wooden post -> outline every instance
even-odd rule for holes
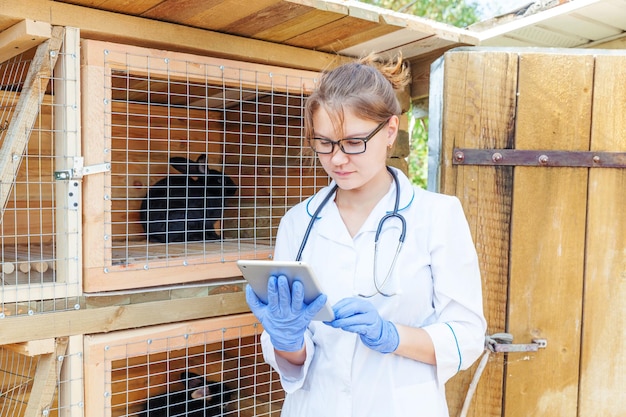
[[[55,171],[69,170],[74,167],[74,158],[81,156],[81,130],[80,115],[81,111],[80,86],[80,31],[76,28],[65,28],[62,54],[55,69],[54,96],[55,109],[54,114],[54,123],[57,127],[54,132],[55,164]],[[77,179],[57,180],[55,184],[56,192],[55,210],[56,218],[56,250],[55,281],[70,284],[62,290],[68,295],[76,295],[80,293],[82,249],[81,221],[82,217],[81,180]]]

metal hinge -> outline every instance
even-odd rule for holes
[[[453,153],[453,165],[516,166],[559,167],[617,168],[626,168],[626,152],[568,151],[540,150],[494,149],[472,149],[454,148]]]
[[[54,176],[55,180],[74,180],[82,178],[83,176],[97,173],[108,172],[111,170],[111,163],[104,163],[87,166],[84,166],[84,161],[83,157],[73,157],[73,168],[66,170],[55,171]]]

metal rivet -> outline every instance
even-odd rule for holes
[[[595,163],[599,163],[601,159],[600,160],[600,156],[596,155],[594,156],[593,157],[593,162]]]
[[[539,163],[544,164],[548,163],[549,159],[550,158],[546,155],[540,155],[538,159]]]
[[[499,162],[501,161],[503,157],[501,153],[494,153],[492,157],[493,162]]]
[[[464,153],[460,151],[459,151],[455,153],[455,160],[460,162],[464,160]]]

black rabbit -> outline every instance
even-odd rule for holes
[[[162,243],[210,240],[221,238],[214,230],[214,223],[223,216],[223,198],[236,194],[237,189],[235,183],[231,178],[219,171],[207,167],[206,155],[201,155],[195,162],[182,157],[170,157],[170,165],[182,174],[170,175],[160,180],[150,187],[140,209],[140,220],[149,241]]]
[[[207,381],[201,376],[191,372],[182,372],[180,376],[181,381],[184,385],[183,389],[170,391],[168,386],[168,391],[164,393],[148,399],[144,405],[142,411],[137,415],[140,417],[204,417],[217,416],[221,415],[225,412],[229,402],[231,401],[232,393],[225,385],[220,382]]]

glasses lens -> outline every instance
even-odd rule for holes
[[[345,139],[341,141],[342,149],[346,154],[357,154],[365,152],[366,148],[366,142],[364,139],[357,138],[353,139]]]
[[[324,139],[314,138],[311,143],[312,148],[316,153],[323,154],[328,154],[332,153],[334,146],[334,145],[333,141]]]

